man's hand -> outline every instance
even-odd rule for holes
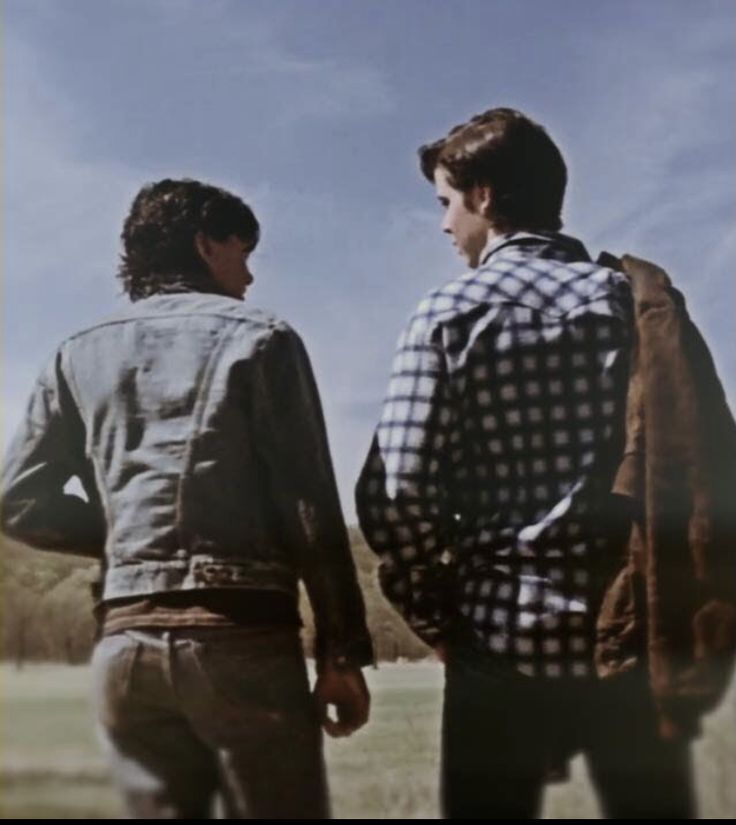
[[[370,704],[370,695],[360,668],[338,669],[328,662],[319,671],[314,690],[314,694],[323,727],[326,733],[333,737],[341,737],[350,735],[361,727],[368,721]],[[329,705],[334,705],[336,709],[337,719],[329,718]]]

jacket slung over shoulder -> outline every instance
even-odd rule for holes
[[[652,264],[626,254],[619,265],[631,281],[635,305],[635,338],[627,405],[627,438],[624,456],[612,492],[633,499],[638,516],[633,522],[625,565],[607,589],[599,615],[596,666],[600,677],[611,677],[646,660],[651,689],[659,717],[661,735],[666,738],[696,735],[699,716],[717,704],[729,684],[736,650],[736,511],[733,500],[736,489],[736,425],[705,341],[687,313],[683,296],[673,287],[665,271]]]

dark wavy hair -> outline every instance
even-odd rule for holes
[[[446,170],[450,184],[459,191],[467,192],[477,185],[489,185],[493,194],[489,218],[497,230],[558,230],[562,227],[561,212],[567,180],[566,166],[560,151],[544,128],[517,110],[506,108],[495,108],[474,116],[467,122],[454,127],[446,137],[419,148],[421,171],[433,183],[437,165]]]
[[[223,241],[233,235],[255,247],[259,239],[260,228],[254,213],[242,200],[225,190],[190,179],[175,180],[166,179],[144,186],[134,199],[121,234],[123,249],[118,275],[126,292],[133,301],[158,293],[187,290],[220,292],[196,248],[195,237],[200,231],[215,241]]]

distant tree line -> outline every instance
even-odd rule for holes
[[[98,564],[83,557],[33,550],[6,538],[0,538],[0,564],[2,595],[0,610],[3,634],[2,659],[11,661],[19,666],[30,661],[59,661],[74,664],[85,662],[89,658],[94,642],[96,630],[93,608],[92,587],[98,577]],[[412,660],[424,658],[430,651],[410,631],[380,593],[376,576],[377,560],[367,547],[358,528],[350,528],[350,538],[360,583],[366,603],[369,627],[373,637],[377,658],[381,661],[394,661],[400,658]],[[314,639],[313,620],[307,599],[302,591],[300,605],[304,622],[303,637],[306,652],[311,655]]]

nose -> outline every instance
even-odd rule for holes
[[[247,266],[243,269],[245,269],[246,283],[247,286],[250,286],[254,281],[254,277],[250,269]]]
[[[441,225],[441,229],[443,233],[448,234],[452,234],[451,226],[450,225],[449,216],[445,212]]]

